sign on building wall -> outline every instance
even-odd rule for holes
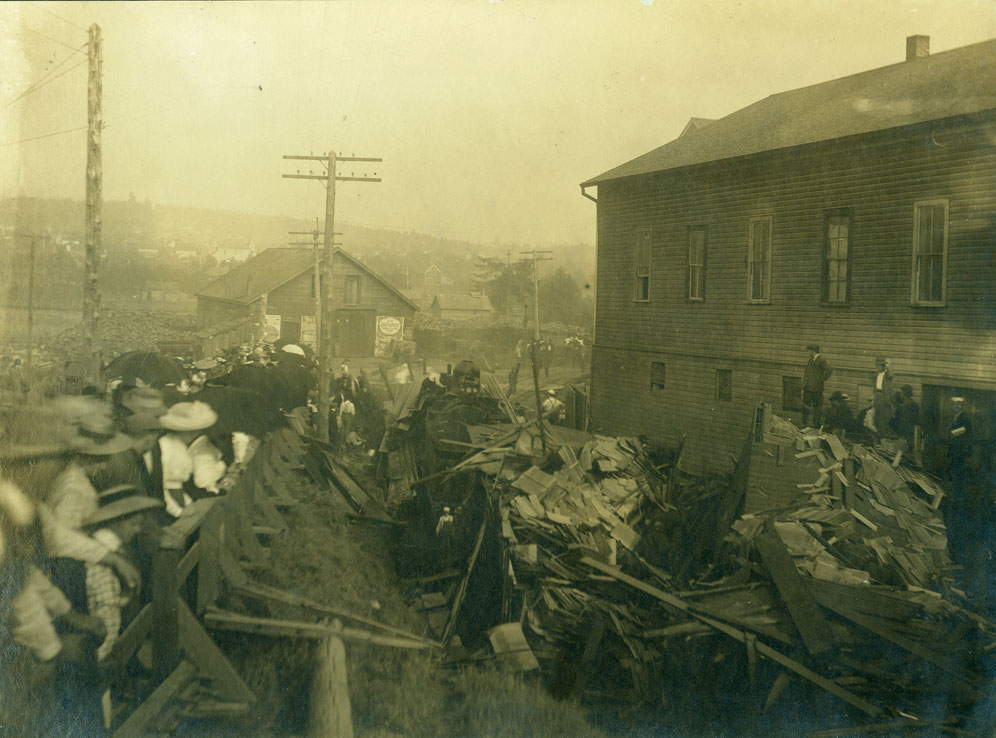
[[[316,348],[316,328],[314,316],[308,315],[301,315],[300,332],[298,343],[302,345],[308,345],[314,349]]]
[[[279,339],[281,331],[281,315],[277,314],[267,314],[264,316],[263,335],[263,340],[271,343],[275,342]]]
[[[396,342],[400,343],[403,339],[404,317],[384,316],[377,316],[376,321],[376,331],[374,352],[377,357],[390,355],[392,344]]]

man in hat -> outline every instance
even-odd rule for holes
[[[93,538],[99,541],[109,550],[122,555],[142,529],[149,512],[162,507],[162,503],[139,493],[133,485],[119,485],[100,494],[100,507],[87,519],[86,524],[93,532]],[[123,584],[113,569],[103,564],[95,563],[86,566],[86,590],[89,613],[102,621],[106,629],[106,637],[97,650],[98,661],[103,660],[110,651],[120,631],[121,621],[121,608],[125,606],[137,590],[137,586]]]
[[[110,419],[105,417],[83,418],[77,429],[77,435],[69,440],[71,455],[66,467],[56,478],[44,500],[38,504],[38,514],[47,554],[52,561],[53,580],[73,601],[78,602],[80,597],[74,598],[72,588],[78,578],[74,573],[81,564],[104,563],[114,567],[126,581],[136,585],[140,575],[135,567],[80,530],[85,520],[98,509],[98,494],[90,478],[97,475],[108,457],[131,447],[131,439],[115,431]]]
[[[563,402],[559,400],[554,389],[549,389],[541,407],[543,418],[548,420],[551,424],[560,424],[564,418],[564,406]]]
[[[216,412],[206,403],[198,401],[176,403],[158,420],[167,433],[158,439],[161,462],[161,484],[167,512],[174,517],[179,517],[184,507],[193,501],[191,480],[194,470],[194,460],[190,451],[190,445],[216,423],[218,418]]]
[[[891,428],[898,438],[905,440],[908,449],[914,450],[915,431],[920,422],[919,417],[920,411],[919,406],[913,398],[913,390],[911,385],[905,383],[900,391],[895,393],[894,398],[895,409],[891,423]]]
[[[823,394],[825,382],[832,374],[832,369],[828,361],[821,353],[820,346],[814,343],[807,346],[809,353],[809,359],[803,374],[803,399],[802,422],[804,426],[808,425],[811,412],[815,427],[821,426]]]
[[[876,369],[873,379],[873,404],[874,408],[873,421],[870,430],[877,434],[888,433],[894,409],[892,403],[892,375],[888,359],[884,357],[876,357]]]
[[[856,431],[855,421],[848,404],[849,396],[839,391],[834,391],[829,398],[830,405],[825,422],[825,428],[835,432],[842,439],[847,433]]]

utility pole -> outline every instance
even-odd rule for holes
[[[552,251],[548,250],[534,250],[519,252],[524,256],[530,256],[532,261],[533,267],[532,271],[534,291],[534,341],[540,340],[540,323],[538,283],[538,261],[550,261],[552,258]]]
[[[534,386],[534,390],[537,413],[537,423],[543,454],[547,451],[546,437],[543,420],[542,405],[539,389],[539,382],[536,352],[540,338],[538,278],[538,262],[552,260],[552,251],[546,250],[539,250],[534,249],[527,252],[519,252],[523,256],[531,256],[533,268],[534,304],[534,340],[530,345],[530,349]]]
[[[98,287],[98,266],[102,221],[102,172],[101,149],[102,111],[102,64],[101,31],[99,24],[92,24],[89,28],[88,57],[88,115],[85,222],[85,253],[83,299],[83,313],[84,361],[88,378],[96,381],[100,370],[100,353],[98,329],[100,298]]]
[[[326,188],[326,205],[321,283],[321,332],[319,342],[319,387],[318,430],[319,438],[327,442],[331,384],[333,373],[333,326],[334,322],[333,283],[335,185],[336,181],[380,182],[380,177],[337,176],[337,162],[381,162],[382,158],[368,157],[340,157],[333,151],[329,151],[326,156],[302,155],[283,155],[284,159],[325,162],[325,174],[283,174],[282,178],[317,180],[323,182]]]
[[[32,373],[33,333],[34,311],[33,301],[34,283],[35,260],[36,256],[36,237],[33,235],[31,239],[28,267],[27,318],[27,341],[26,374],[28,381],[31,381]]]
[[[313,231],[292,231],[287,233],[293,236],[312,236],[312,242],[298,241],[289,241],[288,246],[304,246],[311,245],[313,249],[313,282],[314,304],[315,348],[315,354],[318,355],[321,343],[321,327],[322,323],[321,316],[321,286],[322,282],[321,275],[321,252],[319,246],[319,237],[321,233],[319,226],[319,219],[316,215],[315,222],[315,227]],[[343,235],[339,232],[334,232],[334,236]],[[334,243],[333,246],[341,246],[341,243]]]

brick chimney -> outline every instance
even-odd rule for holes
[[[906,61],[910,61],[915,59],[929,56],[930,51],[929,48],[930,37],[926,35],[913,35],[906,38]]]

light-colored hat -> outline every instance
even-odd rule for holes
[[[181,402],[170,407],[167,413],[160,417],[160,424],[164,429],[176,431],[191,431],[204,430],[214,425],[218,418],[217,414],[207,403],[199,401]]]
[[[130,484],[122,484],[110,488],[101,492],[99,496],[100,507],[84,521],[84,525],[93,526],[113,520],[123,518],[136,513],[163,507],[163,502],[138,493],[134,485]]]
[[[193,363],[193,367],[199,370],[208,370],[217,366],[218,362],[215,358],[208,357],[197,360]]]
[[[68,438],[68,445],[70,450],[81,454],[97,456],[106,456],[116,454],[132,448],[133,442],[127,435],[115,431],[109,418],[95,416],[82,419],[76,429],[76,433]]]
[[[965,398],[960,396],[956,396],[951,398],[951,402],[956,403],[961,403],[965,402]]]
[[[295,344],[285,344],[281,350],[286,353],[301,356],[305,356],[304,350],[299,346]]]
[[[127,392],[122,399],[122,405],[136,414],[140,413],[158,415],[164,414],[167,410],[163,398],[163,394],[160,390],[150,387],[138,387]]]
[[[548,395],[554,396],[556,395],[556,391],[553,389],[548,389],[547,392]]]

